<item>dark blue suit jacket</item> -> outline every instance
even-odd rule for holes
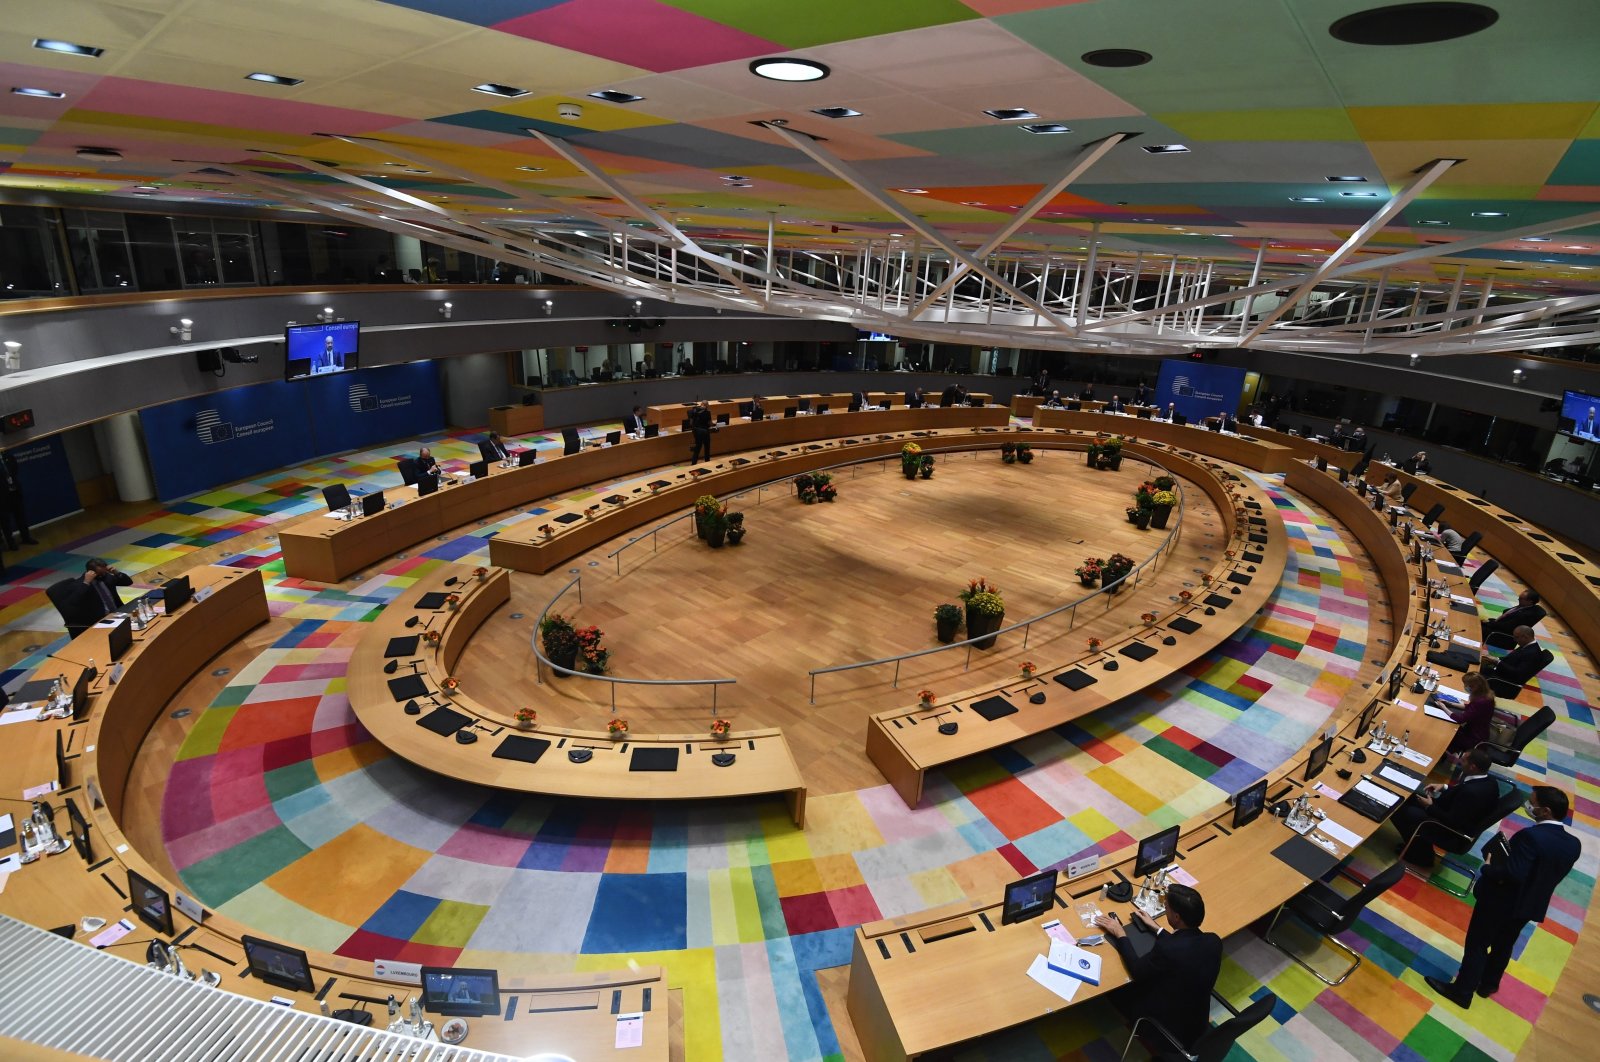
[[[1133,1018],[1150,1016],[1187,1046],[1192,1046],[1209,1027],[1209,1001],[1220,970],[1223,943],[1217,935],[1194,929],[1160,933],[1149,950],[1140,956],[1127,938],[1112,938],[1133,982],[1129,988],[1130,998],[1126,1011]]]
[[[1494,853],[1485,865],[1474,891],[1480,907],[1487,906],[1519,922],[1544,920],[1553,892],[1575,865],[1581,849],[1580,841],[1556,822],[1525,827],[1510,838],[1505,855]]]

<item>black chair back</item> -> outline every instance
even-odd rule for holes
[[[1461,548],[1453,553],[1458,562],[1464,562],[1472,550],[1481,541],[1482,535],[1480,531],[1474,531],[1464,539]]]
[[[1529,743],[1544,732],[1555,721],[1556,715],[1554,710],[1548,706],[1544,706],[1517,727],[1514,733],[1511,746],[1519,755]]]
[[[350,504],[350,496],[346,487],[340,483],[322,488],[322,494],[329,511],[347,508]]]
[[[1235,1016],[1207,1030],[1193,1046],[1193,1057],[1200,1062],[1223,1062],[1238,1039],[1265,1019],[1276,1006],[1279,997],[1268,991]]]
[[[1354,923],[1366,906],[1398,882],[1404,875],[1405,867],[1403,862],[1397,861],[1374,876],[1343,904],[1337,915],[1337,927],[1331,933],[1345,932]]]
[[[407,457],[399,459],[397,463],[404,485],[413,485],[419,480],[419,471],[415,459]]]
[[[1475,571],[1469,579],[1469,587],[1476,594],[1484,581],[1499,568],[1499,561],[1491,559],[1487,561]]]
[[[577,430],[573,428],[563,428],[562,432],[564,456],[576,454],[580,452],[582,448],[581,438]]]
[[[1409,501],[1410,496],[1414,493],[1417,487],[1417,483],[1406,483],[1402,489],[1402,502]]]
[[[1431,527],[1436,520],[1442,515],[1444,508],[1444,503],[1436,503],[1424,515],[1421,522],[1423,527]]]

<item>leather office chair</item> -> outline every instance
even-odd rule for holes
[[[1223,1062],[1238,1039],[1265,1019],[1277,1005],[1278,997],[1269,991],[1240,1012],[1213,990],[1212,997],[1230,1012],[1231,1017],[1203,1033],[1192,1048],[1185,1049],[1160,1023],[1149,1017],[1142,1017],[1136,1020],[1121,1056],[1125,1059],[1142,1026],[1147,1026],[1164,1040],[1171,1049],[1152,1053],[1152,1060],[1185,1060],[1189,1062]]]
[[[1402,486],[1402,504],[1408,502],[1410,497],[1415,491],[1417,487],[1417,483],[1408,483]]]
[[[1470,553],[1481,541],[1482,535],[1480,531],[1474,531],[1464,539],[1460,550],[1451,552],[1458,565],[1465,563]]]
[[[1555,710],[1545,705],[1517,726],[1508,745],[1502,745],[1488,741],[1480,742],[1476,747],[1486,752],[1495,766],[1509,768],[1517,764],[1524,749],[1553,723],[1556,717]]]
[[[1421,523],[1423,527],[1428,528],[1441,516],[1444,510],[1444,503],[1435,503],[1422,518]]]
[[[1553,653],[1548,649],[1542,649],[1537,659],[1537,666],[1519,673],[1500,674],[1497,667],[1494,673],[1483,672],[1490,687],[1497,697],[1508,699],[1515,699],[1529,682],[1553,662]]]
[[[1469,579],[1469,586],[1472,592],[1476,594],[1484,581],[1499,568],[1499,562],[1492,559],[1487,561],[1475,571]]]
[[[582,449],[581,437],[576,429],[565,427],[562,431],[563,445],[563,455],[568,456],[579,453]]]
[[[1467,856],[1477,844],[1478,838],[1497,825],[1523,805],[1527,798],[1527,793],[1508,781],[1497,777],[1496,782],[1505,786],[1500,798],[1489,812],[1463,829],[1454,829],[1439,821],[1424,820],[1405,841],[1406,846],[1419,839],[1432,844],[1445,853],[1439,862],[1467,878],[1466,889],[1457,889],[1444,881],[1437,882],[1440,888],[1460,898],[1470,895],[1482,862],[1472,865],[1450,856]],[[1406,870],[1419,878],[1424,876],[1421,872]]]
[[[402,477],[403,484],[408,486],[413,485],[418,481],[420,475],[416,461],[412,458],[406,457],[397,460],[398,469]]]
[[[68,621],[66,610],[63,606],[69,601],[76,591],[74,584],[81,581],[75,578],[67,578],[52,584],[46,589],[47,597],[61,616],[70,638],[75,638],[88,629],[88,625],[77,625]]]
[[[1346,897],[1322,881],[1314,881],[1298,894],[1280,906],[1267,930],[1266,941],[1310,972],[1326,985],[1341,985],[1361,964],[1362,956],[1336,939],[1336,935],[1349,929],[1370,902],[1396,884],[1405,874],[1405,864],[1397,862],[1375,875],[1354,894]],[[1329,980],[1319,971],[1272,936],[1285,910],[1319,934],[1331,945],[1351,958],[1351,964],[1336,980]]]
[[[322,494],[329,511],[348,508],[350,504],[350,496],[347,488],[342,483],[322,488]]]

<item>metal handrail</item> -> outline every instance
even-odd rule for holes
[[[970,670],[972,649],[977,641],[1024,629],[1024,639],[1022,648],[1026,649],[1031,625],[1068,611],[1072,612],[1067,630],[1075,624],[1077,608],[1098,596],[1105,595],[1107,612],[1110,608],[1112,594],[1137,584],[1144,570],[1152,566],[1170,548],[1181,528],[1186,500],[1181,480],[1173,476],[1179,497],[1175,524],[1153,554],[1116,582],[1102,587],[1083,597],[1017,623],[980,636],[895,656],[816,669],[808,671],[811,681],[810,703],[815,704],[816,676],[893,663],[896,669],[891,688],[898,688],[900,665],[903,661],[965,647],[968,654],[962,670]],[[1172,471],[1149,457],[1140,456],[1132,458],[1170,476]]]
[[[681,679],[649,679],[627,678],[570,669],[557,665],[544,655],[539,644],[540,629],[545,619],[561,598],[575,586],[579,587],[579,604],[582,604],[581,574],[571,580],[546,603],[534,625],[530,646],[536,658],[536,682],[543,685],[542,664],[561,674],[609,683],[611,698],[611,712],[615,714],[617,685],[665,686],[711,686],[713,694],[711,712],[716,715],[718,686],[736,684],[737,680],[733,678]]]

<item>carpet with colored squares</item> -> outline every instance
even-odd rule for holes
[[[349,956],[492,966],[514,955],[548,969],[608,969],[632,960],[664,964],[683,995],[688,1058],[836,1058],[841,1050],[815,974],[847,963],[853,925],[965,898],[982,882],[1121,848],[1138,836],[1189,817],[1283,761],[1317,729],[1354,680],[1368,636],[1366,571],[1331,526],[1264,479],[1291,536],[1283,583],[1253,624],[1208,659],[1108,711],[930,776],[926,802],[908,810],[888,786],[813,798],[801,833],[776,802],[756,808],[586,805],[500,794],[437,778],[385,753],[356,724],[344,695],[344,666],[364,624],[432,564],[484,561],[493,524],[436,544],[345,590],[287,579],[271,543],[250,544],[228,561],[263,569],[273,613],[292,622],[284,635],[235,675],[191,729],[170,775],[161,823],[172,862],[201,901],[265,932]],[[1220,989],[1236,1004],[1270,990],[1279,1006],[1238,1048],[1252,1058],[1390,1057],[1431,1060],[1512,1056],[1525,1037],[1580,928],[1596,874],[1596,732],[1571,666],[1560,656],[1522,701],[1551,704],[1559,719],[1517,767],[1524,783],[1547,779],[1571,792],[1586,852],[1545,924],[1526,935],[1501,996],[1463,1013],[1431,997],[1420,976],[1452,972],[1469,907],[1437,888],[1410,877],[1373,904],[1345,940],[1366,957],[1364,969],[1338,989],[1323,986],[1252,932],[1230,939]],[[97,554],[134,574],[319,507],[314,486],[337,476],[375,487],[394,486],[393,454],[374,452],[322,462],[206,494],[43,556],[5,587],[0,613],[6,625],[50,629],[42,588]],[[1127,1031],[1112,1007],[1095,1003],[977,1045],[972,1059],[1114,1058]],[[1384,830],[1349,865],[1361,877],[1389,863],[1393,838]],[[470,439],[446,436],[429,442],[446,465],[474,457]],[[1493,608],[1511,602],[1512,592],[1494,578],[1483,589]],[[361,888],[336,887],[357,866]],[[23,660],[3,676],[8,685],[28,669]]]

